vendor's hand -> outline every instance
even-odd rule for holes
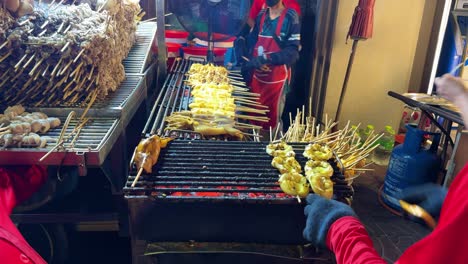
[[[447,193],[447,189],[439,185],[431,183],[415,186],[404,189],[401,194],[400,199],[409,203],[418,205],[424,209],[436,219],[440,214],[441,208],[444,201]]]
[[[260,68],[261,71],[266,72],[271,72],[271,69],[265,64],[266,65],[262,65]]]
[[[315,194],[311,194],[306,198],[308,205],[304,208],[304,213],[307,217],[306,222],[306,226],[303,232],[303,237],[315,245],[324,248],[326,247],[326,240],[329,229],[334,222],[340,218],[347,216],[356,216],[353,210],[346,204],[333,200],[326,199]]]
[[[456,101],[461,99],[466,101],[466,96],[468,95],[468,91],[464,84],[463,80],[450,74],[446,74],[441,77],[435,79],[435,83],[437,92],[437,94],[443,97],[452,102],[456,103]]]
[[[261,69],[263,65],[264,65],[268,62],[267,59],[262,56],[259,56],[251,59],[250,60],[247,65],[248,65],[248,67],[257,69]]]

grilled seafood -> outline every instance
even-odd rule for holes
[[[316,144],[311,144],[307,145],[303,153],[303,155],[307,158],[314,160],[320,160],[324,161],[329,160],[332,156],[333,154],[331,150],[328,146],[315,143]]]
[[[172,138],[161,138],[156,135],[150,137],[142,140],[138,145],[135,151],[134,156],[134,161],[136,165],[138,170],[142,169],[147,173],[152,173],[152,167],[157,163],[159,156],[161,148],[165,148],[168,142],[172,140]]]
[[[301,166],[297,160],[293,157],[275,156],[277,157],[274,157],[271,163],[273,167],[274,167],[279,170],[280,173],[283,174],[285,173],[294,171],[300,173],[302,172]]]
[[[295,153],[292,147],[285,142],[283,141],[279,141],[281,142],[272,143],[268,144],[266,148],[266,152],[271,156],[277,156],[294,157],[295,155]]]
[[[323,197],[330,199],[333,195],[333,183],[330,178],[333,174],[333,168],[328,162],[324,161],[318,161],[310,160],[306,162],[304,169],[306,177],[314,193]]]
[[[304,176],[299,173],[295,171],[291,171],[291,172],[284,173],[280,176],[279,181],[280,187],[285,193],[293,196],[297,196],[301,198],[305,198],[309,193],[309,184]]]
[[[332,173],[334,172],[332,167],[328,162],[324,161],[318,161],[310,160],[308,161],[307,161],[304,167],[305,172],[306,176],[317,176],[330,177],[334,174]]]
[[[321,196],[325,198],[331,199],[333,196],[333,182],[329,177],[316,175],[318,176],[306,176],[314,193]]]

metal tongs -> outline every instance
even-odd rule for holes
[[[433,230],[436,226],[436,222],[434,218],[425,210],[421,207],[415,204],[411,204],[406,202],[402,200],[399,200],[400,205],[403,210],[407,213],[418,218],[419,218],[423,219],[426,224]]]

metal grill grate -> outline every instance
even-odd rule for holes
[[[118,89],[114,92],[109,94],[104,101],[99,101],[94,103],[87,113],[87,116],[94,117],[104,116],[109,117],[125,117],[133,115],[134,111],[133,107],[137,107],[146,95],[146,86],[143,81],[143,77],[135,76],[127,76],[125,81],[121,83]],[[82,107],[48,108],[43,107],[29,109],[32,111],[39,111],[51,116],[59,116],[66,112],[74,111],[80,116],[86,108]],[[125,107],[126,111],[122,111]],[[127,109],[129,107],[133,109]]]
[[[176,60],[169,70],[167,77],[155,102],[153,108],[143,131],[143,136],[154,135],[162,135],[169,136],[169,131],[164,132],[165,122],[166,117],[172,114],[173,112],[189,110],[188,105],[192,102],[191,93],[191,87],[185,84],[188,77],[186,74],[193,63],[200,63],[200,61],[194,60]],[[189,131],[172,131],[170,137],[190,139],[200,139],[202,135]],[[241,80],[242,78],[239,74],[231,72],[228,77],[232,80]]]
[[[123,63],[126,74],[143,74],[146,69],[150,64],[152,55],[151,50],[151,46],[153,42],[156,31],[156,22],[146,22],[144,23],[140,23],[137,29],[136,34],[136,41],[129,53],[126,59],[123,60]]]
[[[175,200],[228,200],[285,203],[297,203],[296,198],[283,193],[277,182],[279,174],[277,170],[271,166],[271,158],[266,152],[266,142],[231,142],[209,141],[189,141],[182,140],[171,142],[168,147],[162,150],[160,158],[151,175],[142,175],[134,188],[129,187],[135,178],[136,172],[131,171],[125,190],[128,199],[134,196],[147,196],[166,201]],[[334,192],[338,200],[351,197],[354,190],[344,182],[336,179],[343,177],[336,172],[334,178],[335,182]],[[296,152],[296,158],[303,167],[307,159],[301,155],[306,144],[291,144]]]

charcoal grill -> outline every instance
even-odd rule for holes
[[[174,131],[164,131],[166,117],[170,115],[174,112],[190,110],[188,106],[192,101],[191,94],[191,87],[186,84],[187,76],[186,74],[193,63],[203,63],[205,62],[194,59],[177,59],[168,71],[167,77],[156,99],[145,127],[142,133],[143,137],[154,135],[162,135],[182,139],[202,139],[201,135],[192,131],[182,131],[178,130]],[[248,88],[243,84],[241,74],[234,72],[230,72],[228,76],[235,85],[244,88]]]
[[[139,239],[154,241],[186,241],[191,240],[209,242],[229,241],[234,242],[256,242],[280,244],[300,244],[305,243],[302,236],[304,218],[303,211],[304,202],[299,203],[296,198],[283,193],[278,184],[278,171],[271,166],[271,158],[265,151],[267,142],[232,142],[210,141],[177,140],[172,142],[161,152],[160,159],[150,175],[143,175],[134,188],[130,187],[136,174],[136,170],[131,172],[124,190],[125,196],[129,201],[132,225]],[[340,173],[336,169],[334,192],[337,200],[345,200],[353,196],[353,189],[343,181]],[[296,152],[297,159],[303,166],[307,160],[301,155],[306,144],[291,144]]]

